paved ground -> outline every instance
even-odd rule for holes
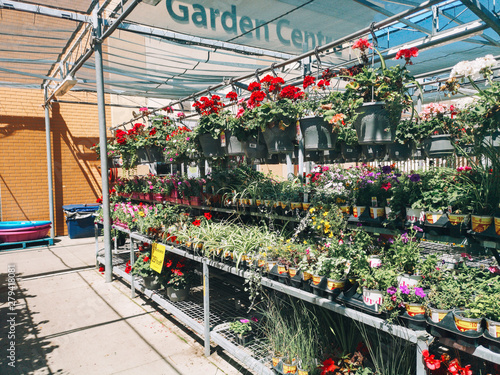
[[[104,283],[104,276],[95,269],[95,245],[93,239],[72,239],[61,237],[54,246],[23,250],[0,252],[0,374],[171,374],[202,375],[245,374],[244,370],[221,352],[215,352],[208,358],[203,356],[202,341],[165,313],[157,311],[149,302],[139,297],[132,300],[127,286],[118,281]],[[11,288],[9,282],[9,267],[15,268],[16,288]],[[8,300],[9,292],[17,304],[14,311],[10,310]]]

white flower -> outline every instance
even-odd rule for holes
[[[458,76],[462,76],[469,77],[474,80],[481,78],[481,76],[486,76],[491,70],[491,69],[497,65],[497,61],[494,58],[492,54],[477,58],[473,61],[469,61],[465,60],[458,63],[453,67],[449,77],[452,78]]]

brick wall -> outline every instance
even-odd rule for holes
[[[48,188],[45,131],[45,115],[43,107],[43,90],[36,90],[0,88],[0,205],[2,221],[33,220],[49,220]],[[97,106],[59,103],[54,103],[50,112],[52,144],[52,158],[54,197],[55,229],[56,235],[66,235],[67,231],[62,206],[69,204],[94,203],[101,194],[100,187],[100,163],[89,147],[98,142],[99,135]],[[97,102],[95,94],[71,92],[71,101]],[[109,109],[106,108],[107,122],[108,128],[110,124]]]

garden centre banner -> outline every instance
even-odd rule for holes
[[[316,46],[325,44],[337,38],[342,37],[385,17],[378,13],[351,0],[334,1],[328,0],[301,1],[297,0],[254,0],[250,1],[234,0],[163,0],[155,7],[141,3],[127,19],[139,23],[195,36],[208,38],[288,53],[299,54]],[[407,7],[395,4],[388,4],[392,12],[401,11]],[[357,14],[355,19],[349,18],[348,14]]]

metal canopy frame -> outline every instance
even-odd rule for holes
[[[23,12],[75,22],[76,26],[72,37],[61,51],[58,58],[46,74],[39,74],[19,68],[11,69],[0,67],[0,71],[22,75],[42,80],[41,86],[44,90],[50,213],[52,222],[54,217],[52,182],[50,124],[50,104],[64,83],[65,78],[76,76],[90,58],[94,55],[95,82],[98,101],[100,148],[106,150],[105,92],[104,71],[102,44],[117,30],[144,35],[181,44],[251,55],[264,56],[279,60],[268,67],[257,70],[260,74],[297,63],[302,64],[308,59],[321,53],[327,54],[357,38],[378,33],[378,38],[382,38],[386,32],[386,57],[394,55],[396,46],[390,45],[395,38],[397,47],[415,45],[427,48],[465,38],[477,33],[492,30],[495,35],[480,35],[484,41],[468,40],[480,47],[499,47],[500,21],[498,16],[478,0],[460,0],[454,1],[432,0],[425,1],[381,0],[376,3],[370,0],[352,0],[386,17],[381,20],[335,40],[298,55],[294,55],[214,39],[202,38],[165,29],[152,27],[125,21],[142,0],[129,0],[126,8],[121,7],[119,15],[105,18],[103,15],[112,1],[105,1],[101,9],[98,1],[92,1],[91,8],[87,13],[28,3],[20,1],[0,0],[0,9]],[[112,281],[112,266],[111,259],[108,180],[108,171],[107,158],[102,157],[101,162],[101,173],[103,194],[104,230],[106,282]],[[229,80],[223,80],[218,84],[203,90],[193,92],[169,105],[177,105],[192,99],[196,96],[253,78],[257,72],[252,71]],[[461,5],[472,12],[477,18],[472,20],[469,15],[464,21],[452,12],[452,8]],[[408,7],[408,9],[396,14],[380,6],[383,2]],[[439,30],[439,16],[444,17],[458,25],[452,29]],[[408,31],[416,34],[416,38],[403,37]],[[120,126],[136,121],[142,117],[138,116]],[[119,74],[117,70],[108,68],[108,72]],[[148,77],[144,77],[143,84],[150,82]],[[118,13],[116,8],[111,15]],[[430,27],[426,26],[430,19]],[[389,38],[390,32],[392,36],[391,42]],[[343,65],[349,62],[343,61]]]

